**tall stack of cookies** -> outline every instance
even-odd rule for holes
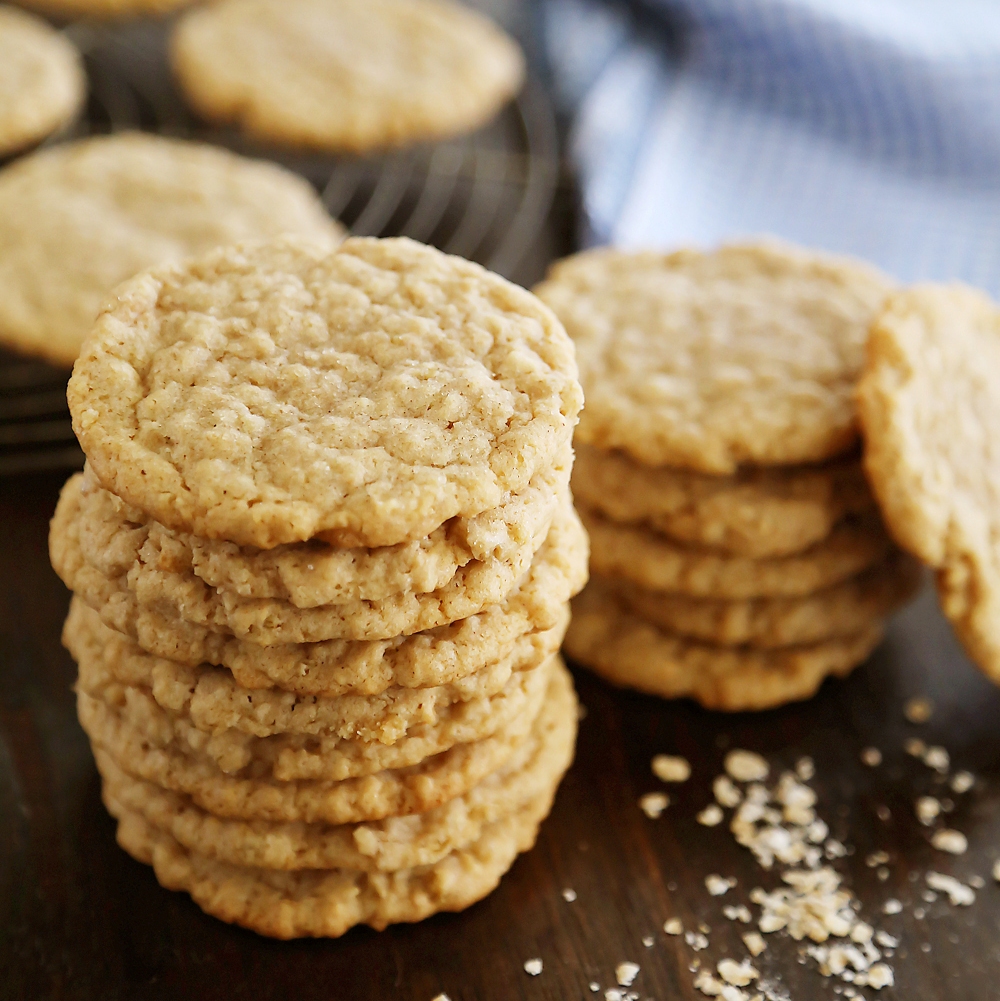
[[[571,439],[582,400],[571,343],[552,313],[530,294],[481,268],[406,240],[350,239],[337,250],[290,239],[218,250],[203,258],[145,273],[119,287],[84,346],[69,387],[70,410],[89,465],[64,487],[49,539],[53,564],[74,595],[63,639],[79,663],[79,716],[92,744],[121,846],[210,913],[275,937],[336,936],[359,922],[379,927],[469,905],[491,891],[518,853],[531,846],[573,752],[577,711],[571,681],[557,653],[569,619],[568,602],[586,580],[587,541],[570,499]]]
[[[691,696],[707,707],[734,710],[763,708],[810,696],[827,675],[844,675],[868,656],[881,637],[884,618],[913,594],[919,579],[915,563],[891,545],[860,466],[854,395],[869,325],[890,289],[884,278],[859,264],[768,244],[729,246],[711,254],[592,251],[558,262],[536,293],[554,309],[575,341],[587,403],[579,428],[573,489],[591,540],[592,582],[576,601],[566,647],[570,655],[614,682],[669,697]]]

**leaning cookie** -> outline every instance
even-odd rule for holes
[[[973,660],[994,680],[1000,682],[1000,308],[984,294],[964,286],[928,286],[912,288],[893,297],[872,328],[864,373],[858,387],[858,404],[865,440],[864,465],[890,530],[902,546],[938,571],[937,584],[943,608]]]
[[[220,148],[137,133],[124,133],[59,145],[24,158],[0,172],[0,338],[3,345],[67,367],[72,365],[104,302],[116,285],[145,268],[202,253],[220,244],[293,233],[326,250],[336,246],[345,235],[305,180],[275,165],[243,158]]]
[[[479,12],[449,0],[313,0],[223,0],[187,14],[177,27],[171,46],[172,61],[181,86],[190,103],[207,120],[238,123],[244,131],[259,138],[336,151],[362,152],[469,132],[488,121],[520,88],[525,64],[518,44]]]
[[[80,55],[67,38],[36,17],[7,6],[0,6],[0,159],[40,141],[72,120],[82,104],[86,90],[86,82]]]
[[[882,622],[871,623],[852,636],[836,637],[815,643],[765,650],[748,647],[721,647],[694,641],[664,631],[636,616],[599,589],[589,587],[573,601],[573,617],[564,647],[568,655],[612,683],[667,698],[691,697],[706,708],[728,711],[760,710],[811,697],[828,675],[842,677],[866,659],[882,637]]]

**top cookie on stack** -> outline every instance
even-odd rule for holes
[[[465,906],[491,890],[517,853],[529,847],[572,754],[576,701],[557,653],[568,619],[568,600],[586,580],[587,540],[570,502],[571,435],[582,400],[571,343],[553,315],[533,296],[478,267],[407,240],[350,239],[337,249],[286,239],[222,249],[198,260],[142,274],[119,288],[85,344],[69,386],[70,408],[89,468],[66,485],[53,521],[49,547],[57,572],[76,594],[63,638],[80,664],[79,713],[92,742],[123,847],[154,867],[163,885],[187,890],[209,912],[276,936],[338,935],[355,923],[384,924]]]
[[[866,656],[879,637],[881,619],[913,588],[913,565],[891,550],[857,459],[858,428],[853,397],[869,325],[890,289],[886,279],[855,262],[765,244],[728,246],[710,255],[688,250],[668,255],[597,250],[558,262],[536,293],[554,309],[576,343],[587,405],[577,432],[580,460],[572,484],[591,538],[594,581],[577,603],[567,647],[572,654],[614,680],[668,696],[691,695],[707,705],[726,709],[759,708],[811,694],[827,673],[844,673]]]

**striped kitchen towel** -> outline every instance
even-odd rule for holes
[[[1000,4],[993,0],[631,0],[541,0],[543,32],[555,94],[571,116],[570,153],[581,188],[585,244],[610,243],[626,247],[714,243],[761,232],[870,259],[903,280],[962,278],[1000,295]]]

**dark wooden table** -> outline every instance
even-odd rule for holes
[[[667,917],[711,926],[710,943],[701,960],[743,955],[738,926],[722,918],[722,904],[744,901],[751,886],[774,884],[724,828],[699,827],[693,816],[710,798],[709,786],[727,747],[747,746],[788,767],[802,754],[815,758],[821,814],[855,853],[835,863],[878,926],[903,939],[894,964],[897,986],[876,996],[890,1000],[1000,998],[1000,888],[988,876],[1000,848],[1000,694],[962,656],[929,591],[898,618],[875,655],[845,683],[828,683],[810,703],[758,715],[726,716],[612,690],[581,670],[575,674],[586,712],[577,757],[534,850],[521,858],[493,896],[468,911],[378,933],[359,928],[337,941],[273,942],[207,917],[184,895],[161,890],[150,871],[115,846],[113,825],[100,803],[97,775],[74,709],[74,666],[58,640],[69,596],[48,565],[45,533],[62,477],[0,481],[0,996],[6,999],[224,999],[408,999],[429,1001],[443,991],[454,1001],[602,998],[622,960],[642,965],[633,989],[644,999],[702,998],[692,987],[690,947],[661,931]],[[903,754],[902,741],[910,735],[947,746],[955,763],[980,777],[976,790],[961,797],[949,823],[969,836],[969,853],[955,858],[932,849],[911,808],[915,795],[941,789],[926,766]],[[791,941],[774,935],[757,965],[797,1000],[839,997],[811,966],[799,965]],[[655,752],[679,752],[694,764],[692,781],[670,790],[674,802],[659,820],[647,820],[635,803],[642,793],[659,787],[648,766]],[[928,868],[964,877],[979,873],[989,880],[972,907],[958,909],[939,899],[919,921],[913,915]],[[904,720],[904,699],[928,694],[937,704],[931,722],[918,728]],[[722,898],[709,897],[702,880],[711,871],[738,878],[738,886]],[[864,857],[879,848],[891,853],[889,880],[880,883]],[[875,770],[859,763],[859,750],[869,744],[881,747],[886,762]],[[905,910],[894,918],[879,914],[882,901],[892,895],[903,901]],[[522,963],[537,956],[545,962],[541,976],[528,977]],[[877,819],[879,805],[892,811],[888,821]],[[563,888],[576,890],[575,902],[564,901]]]

